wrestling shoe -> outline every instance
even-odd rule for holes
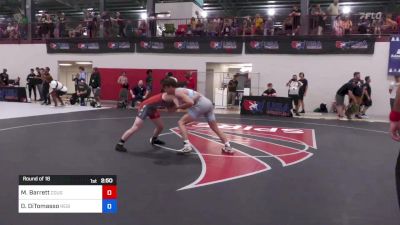
[[[150,139],[150,144],[153,145],[165,145],[165,142],[162,141],[157,138],[153,137]]]
[[[183,150],[182,148],[182,153],[188,153],[192,151],[193,151],[191,144],[185,144]]]
[[[127,150],[123,145],[117,144],[115,148],[116,151],[121,152],[127,152]]]
[[[223,152],[226,153],[233,154],[235,152],[233,148],[231,146],[227,146],[225,145],[222,149]]]

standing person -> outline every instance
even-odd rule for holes
[[[96,104],[95,107],[100,108],[101,108],[101,102],[100,98],[101,92],[101,78],[100,73],[97,67],[94,67],[90,79],[89,85],[92,89],[92,90]]]
[[[293,23],[292,32],[292,36],[296,35],[300,29],[301,23],[300,19],[301,13],[301,12],[300,8],[296,5],[294,6],[292,11],[289,15],[290,18],[291,16]]]
[[[7,73],[7,69],[3,69],[3,73],[0,74],[0,78],[2,82],[2,84],[3,82],[5,86],[8,86],[9,84],[9,75]]]
[[[371,85],[370,87],[371,80],[369,76],[366,76],[365,78],[365,82],[362,87],[363,91],[362,101],[361,108],[361,117],[364,118],[368,118],[366,114],[366,112],[368,109],[368,108],[372,106],[372,100],[371,96],[372,92]]]
[[[60,102],[61,106],[63,106],[65,105],[61,98],[61,96],[65,95],[67,92],[67,87],[62,84],[61,82],[54,80],[52,80],[49,85],[51,89],[50,95],[52,96],[54,102],[54,106],[57,107],[58,105],[58,101]]]
[[[340,15],[339,10],[339,0],[334,0],[333,3],[331,3],[327,9],[327,15],[330,16],[331,20],[331,25],[333,26],[334,24],[334,22],[339,15]],[[333,28],[332,26],[332,30],[334,30],[334,26]]]
[[[43,94],[44,100],[42,104],[43,105],[49,105],[51,104],[50,93],[50,83],[53,79],[51,75],[50,76],[50,71],[49,67],[46,67],[46,70],[42,68],[41,70],[41,74],[43,74],[42,78],[43,80]]]
[[[103,24],[103,27],[104,37],[107,38],[111,37],[111,33],[112,25],[111,18],[108,12],[104,11],[103,11],[101,15],[101,19]]]
[[[118,26],[118,37],[124,37],[124,38],[126,37],[125,32],[125,21],[122,17],[121,13],[120,12],[116,12],[116,16],[115,21],[117,22]]]
[[[193,77],[191,72],[187,72],[185,75],[186,81],[186,88],[194,90],[196,90],[195,83],[195,81]]]
[[[353,82],[347,82],[347,83],[340,87],[336,94],[336,107],[339,120],[340,119],[344,119],[345,109],[345,105],[344,100],[345,102],[345,96],[348,95],[349,99],[353,101],[353,102],[357,102],[357,100],[354,94],[354,91],[357,85]]]
[[[27,83],[28,90],[29,94],[29,98],[30,100],[32,96],[32,92],[33,90],[34,97],[34,101],[37,101],[36,86],[36,76],[34,72],[34,69],[30,69],[30,74],[28,74],[26,79]]]
[[[84,79],[86,83],[87,77],[87,73],[85,72],[85,68],[81,66],[79,67],[78,80]]]
[[[391,82],[389,89],[390,97],[390,104],[392,110],[393,108],[396,96],[397,90],[399,88],[400,84],[400,76],[396,76],[395,78],[394,76],[395,81]]]
[[[63,38],[67,36],[66,27],[66,22],[65,13],[63,12],[61,12],[58,18],[58,22],[59,36],[61,38]]]
[[[178,121],[178,125],[181,132],[182,138],[184,143],[184,147],[182,150],[183,153],[187,153],[192,151],[192,146],[188,138],[188,132],[185,125],[197,120],[202,116],[204,116],[208,123],[210,127],[220,139],[224,145],[222,151],[229,153],[233,153],[234,149],[230,145],[230,143],[223,132],[219,128],[215,116],[214,111],[214,107],[211,101],[199,93],[190,89],[182,88],[177,88],[177,82],[172,79],[165,79],[162,84],[163,88],[167,94],[176,97],[180,105],[175,109],[186,109],[189,111]]]
[[[146,71],[146,91],[145,98],[148,98],[151,94],[153,86],[153,71],[150,69]]]
[[[276,91],[277,90],[273,89],[273,85],[272,83],[268,83],[267,86],[267,90],[264,91],[262,95],[263,96],[271,97],[275,97],[276,95]]]
[[[128,79],[126,75],[126,72],[122,72],[122,73],[118,79],[117,82],[121,87],[119,94],[119,100],[118,100],[122,107],[119,108],[126,108],[128,101],[129,86]]]
[[[300,113],[305,113],[304,98],[306,96],[308,89],[308,80],[304,78],[306,77],[302,71],[299,75],[300,79],[299,80],[302,84],[299,91],[299,101],[301,109]]]
[[[131,98],[132,96],[131,108],[133,109],[138,101],[139,103],[143,101],[146,93],[146,89],[142,80],[141,79],[138,83],[138,85],[130,90]]]
[[[397,89],[396,95],[395,99],[394,104],[389,117],[390,121],[390,131],[392,139],[398,142],[400,142],[400,89]],[[397,159],[397,160],[397,162],[395,172],[397,190],[398,202],[400,208],[400,153]]]
[[[230,107],[234,108],[233,107],[235,104],[236,97],[237,91],[238,82],[237,79],[237,75],[234,75],[232,80],[229,81],[228,86],[228,98],[227,102],[228,108]]]
[[[36,72],[37,86],[37,90],[38,88],[40,98],[39,101],[44,101],[43,90],[43,81],[41,71],[39,67],[36,67]]]
[[[285,85],[288,87],[289,87],[288,94],[289,98],[291,98],[294,103],[295,107],[295,108],[294,112],[296,116],[300,116],[299,111],[299,100],[300,96],[299,95],[301,86],[303,86],[303,84],[299,81],[298,80],[297,75],[293,75],[291,80]]]
[[[160,117],[160,112],[159,114],[158,108],[162,107],[166,107],[170,110],[176,109],[175,98],[171,96],[169,96],[165,93],[161,93],[147,99],[140,104],[139,107],[138,113],[132,127],[127,130],[122,136],[120,140],[116,145],[115,150],[121,152],[125,152],[128,150],[124,146],[125,142],[135,133],[143,126],[144,121],[148,116],[156,126],[154,130],[153,135],[150,139],[150,144],[155,145],[163,145],[166,143],[158,139],[158,137],[161,133],[164,128],[164,125]]]

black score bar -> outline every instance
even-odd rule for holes
[[[19,185],[117,185],[117,175],[19,175]]]

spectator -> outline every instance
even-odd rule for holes
[[[37,83],[37,87],[39,92],[40,97],[39,101],[44,101],[43,90],[43,78],[42,80],[43,73],[42,75],[41,71],[39,67],[36,67],[36,79],[38,79]]]
[[[126,27],[125,21],[122,17],[121,13],[120,12],[116,12],[116,18],[113,20],[117,22],[118,26],[118,37],[124,37],[124,38],[126,37],[125,32],[125,25]]]
[[[374,30],[374,34],[379,36],[379,37],[381,36],[381,32],[384,25],[384,21],[382,17],[377,18],[373,19],[372,23],[372,27]]]
[[[369,25],[370,25],[368,20],[364,18],[358,23],[358,33],[361,34],[367,34],[368,32]]]
[[[103,23],[104,37],[107,38],[111,37],[111,32],[112,26],[111,17],[108,12],[104,11],[101,15],[101,19]]]
[[[266,21],[264,23],[264,36],[268,36],[269,35],[273,36],[274,34],[274,22],[272,18],[273,17],[268,17]]]
[[[370,87],[371,80],[369,76],[366,76],[364,85],[362,87],[363,91],[361,109],[361,117],[364,118],[368,118],[366,114],[368,108],[372,106],[372,100],[371,96],[372,92],[371,85]]]
[[[132,109],[135,108],[136,104],[136,103],[140,103],[144,100],[146,92],[146,88],[145,88],[143,80],[139,80],[138,85],[130,90],[130,92],[132,99],[131,107]]]
[[[54,80],[52,80],[49,85],[51,89],[50,95],[52,96],[54,103],[55,107],[59,106],[58,105],[58,101],[60,102],[61,106],[63,106],[65,105],[61,98],[61,96],[65,95],[67,92],[68,91],[66,86],[64,86],[61,82]]]
[[[389,29],[390,33],[391,32],[397,31],[397,22],[392,19],[392,13],[391,15],[390,13],[386,15],[386,17],[384,25],[383,24],[384,29]]]
[[[246,35],[250,35],[252,34],[251,23],[246,17],[243,21],[243,27],[242,29],[244,37]]]
[[[230,20],[226,19],[224,22],[224,24],[221,32],[222,36],[231,36],[232,32],[232,28],[231,25]]]
[[[263,17],[262,19],[259,14],[256,14],[254,21],[255,27],[255,31],[253,32],[257,35],[263,35],[263,31],[264,23]]]
[[[50,93],[50,83],[53,79],[51,75],[50,76],[50,71],[49,67],[46,67],[46,69],[41,68],[41,74],[43,74],[42,78],[43,80],[43,94],[44,100],[42,104],[43,105],[49,105],[51,104]]]
[[[19,87],[20,85],[20,79],[19,75],[15,81],[14,79],[14,85],[15,87]]]
[[[87,15],[86,20],[89,33],[89,37],[92,38],[97,37],[98,27],[98,23],[97,14],[94,12],[87,12]]]
[[[118,79],[117,82],[120,86],[121,84],[121,89],[119,95],[119,102],[122,104],[123,108],[126,108],[128,100],[129,85],[127,75],[126,77],[126,72],[122,72],[122,73]]]
[[[330,16],[331,20],[332,31],[333,30],[334,30],[333,24],[334,26],[334,21],[336,20],[339,15],[340,17],[339,8],[339,0],[334,0],[333,3],[331,3],[327,9],[327,15]]]
[[[78,26],[76,28],[69,31],[69,37],[73,38],[80,37],[83,35],[84,29],[82,25],[83,24],[78,24]]]
[[[0,78],[3,84],[3,85],[8,86],[9,84],[9,75],[7,73],[7,69],[3,69],[3,73],[0,74]]]
[[[168,72],[166,75],[165,79],[174,79],[177,83],[178,81],[179,80],[175,77],[174,76],[172,72]]]
[[[289,16],[284,20],[283,25],[284,23],[283,27],[286,35],[292,35],[293,27],[293,17]]]
[[[322,35],[324,27],[325,27],[325,22],[326,18],[325,14],[322,10],[320,6],[320,4],[316,4],[311,13],[313,17],[312,16],[313,22],[313,27],[316,27],[317,29],[317,35]]]
[[[79,79],[84,79],[86,83],[87,76],[87,73],[85,72],[85,68],[81,66],[79,68],[78,79],[81,80]]]
[[[42,14],[39,20],[39,34],[40,36],[44,41],[47,37],[48,39],[48,34],[49,32],[47,22],[47,14],[43,13],[45,14]]]
[[[79,82],[77,87],[77,91],[76,93],[77,95],[80,99],[80,105],[82,106],[86,106],[86,104],[85,99],[89,97],[90,93],[90,87],[86,84],[85,79],[81,78],[80,77]]]
[[[208,35],[214,37],[218,35],[217,26],[217,20],[215,19],[210,19],[207,25],[207,29]]]
[[[357,85],[353,82],[347,82],[347,83],[340,87],[336,94],[336,107],[339,120],[340,119],[344,119],[345,107],[345,102],[344,104],[345,98],[345,96],[348,95],[349,99],[353,101],[353,102],[357,102],[356,96],[354,95],[354,91]]]
[[[36,76],[34,72],[34,69],[30,69],[30,74],[28,74],[26,79],[27,83],[28,90],[29,94],[29,99],[33,98],[32,97],[32,92],[33,90],[34,97],[34,101],[37,101],[36,86]]]
[[[195,79],[193,77],[191,72],[187,72],[185,75],[186,81],[186,88],[194,90],[196,90],[195,83]]]
[[[146,91],[145,98],[148,98],[151,94],[153,87],[153,71],[150,69],[146,71]]]
[[[341,26],[344,33],[344,35],[348,35],[351,34],[352,26],[353,26],[352,22],[349,17],[350,16],[345,16],[345,19],[342,21]]]
[[[390,104],[392,110],[393,108],[393,107],[397,91],[397,90],[400,86],[400,76],[396,76],[394,77],[395,81],[391,82],[389,89],[390,97]]]
[[[273,89],[273,85],[272,83],[268,83],[267,86],[267,90],[264,91],[262,95],[263,96],[271,97],[275,97],[276,95],[276,91],[277,90]]]
[[[232,80],[229,81],[228,86],[228,98],[227,102],[228,108],[231,107],[233,107],[235,104],[236,97],[237,91],[238,82],[237,79],[237,75],[234,75]]]
[[[305,113],[304,98],[306,96],[308,89],[308,80],[304,78],[306,77],[302,71],[299,75],[300,79],[299,80],[302,84],[299,91],[299,101],[301,109],[300,113]]]
[[[95,107],[100,108],[101,108],[101,102],[100,98],[101,94],[101,78],[100,73],[97,67],[94,67],[91,75],[89,84],[92,89],[93,95],[94,95],[95,103],[96,103]]]
[[[63,11],[58,17],[58,21],[59,37],[62,38],[63,38],[67,36],[66,27],[66,21],[65,14]]]
[[[340,16],[337,16],[333,22],[333,30],[336,36],[342,36],[343,34],[342,21]]]
[[[48,33],[49,31],[48,36],[50,38],[54,38],[54,32],[55,28],[53,19],[51,15],[49,14],[47,14],[46,22],[48,27]]]
[[[289,15],[289,17],[292,17],[293,23],[292,32],[292,36],[296,35],[298,32],[300,28],[300,21],[301,11],[297,5],[296,4],[293,8],[292,12]]]
[[[147,24],[146,20],[142,20],[139,22],[138,35],[139,36],[145,37],[147,34]]]
[[[289,98],[291,98],[294,103],[295,108],[294,112],[296,116],[300,116],[299,111],[299,95],[300,89],[303,84],[299,81],[298,80],[297,75],[293,75],[292,78],[286,85],[289,89],[288,94]]]

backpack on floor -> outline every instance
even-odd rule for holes
[[[77,103],[78,99],[78,97],[76,93],[75,93],[71,96],[70,100],[70,104],[73,105],[75,105]]]

